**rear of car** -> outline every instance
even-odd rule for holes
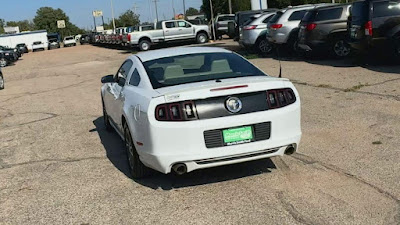
[[[32,50],[33,52],[39,50],[45,50],[45,44],[40,41],[35,41],[37,42],[33,42],[32,46]]]
[[[229,35],[228,30],[228,26],[229,22],[234,22],[235,16],[234,14],[224,14],[222,15],[218,15],[215,20],[214,24],[215,28],[214,27],[213,31],[216,30],[216,37],[220,39],[222,38],[222,35]]]
[[[16,47],[16,48],[20,49],[20,51],[24,53],[28,53],[28,49],[26,45],[27,44],[22,43],[21,44],[17,44]]]
[[[359,1],[352,3],[351,12],[351,16],[349,17],[348,30],[350,38],[350,44],[353,48],[364,51],[374,47],[385,47],[393,49],[393,45],[398,48],[398,52],[400,55],[400,44],[399,40],[400,32],[400,1],[376,0],[367,0],[365,1]]]
[[[143,164],[166,174],[172,170],[183,167],[186,173],[194,170],[282,155],[288,150],[292,153],[298,146],[301,137],[300,120],[300,100],[297,92],[292,83],[285,79],[269,77],[240,56],[229,52],[188,54],[144,61],[143,64],[155,91],[159,93],[158,97],[152,97],[147,109],[147,116],[144,121],[139,121],[140,127],[140,134],[136,137],[144,143],[136,148]]]
[[[240,32],[239,44],[247,48],[253,48],[257,51],[264,53],[269,53],[272,49],[269,44],[266,38],[267,25],[270,20],[276,13],[266,13],[264,14],[258,14],[251,17],[243,26]]]
[[[63,42],[64,46],[65,47],[72,46],[76,46],[76,41],[74,37],[72,36],[69,36],[65,37]]]
[[[60,48],[60,44],[58,40],[59,39],[54,38],[53,39],[49,39],[48,46],[48,50],[59,48]]]
[[[293,45],[297,39],[298,33],[298,29],[300,22],[308,10],[312,9],[315,6],[309,5],[305,6],[298,6],[282,10],[277,13],[270,21],[268,25],[267,38],[271,43],[278,45],[286,44]]]
[[[235,36],[234,40],[238,42],[240,38],[240,34],[241,30],[245,23],[247,23],[254,15],[266,13],[271,12],[275,12],[278,10],[274,9],[267,9],[263,10],[259,10],[243,11],[237,12],[235,15]]]
[[[318,7],[307,12],[300,24],[300,28],[298,36],[298,48],[304,51],[323,52],[332,52],[335,56],[342,57],[347,56],[350,52],[350,48],[347,43],[347,21],[349,13],[350,4],[345,4],[341,5],[337,5]]]

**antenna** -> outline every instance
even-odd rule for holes
[[[277,46],[276,51],[277,49],[277,53],[279,64],[279,76],[277,77],[281,78],[282,76],[282,72],[281,59],[279,51],[279,46]]]

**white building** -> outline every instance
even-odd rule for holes
[[[48,43],[47,32],[46,30],[37,30],[39,31],[21,32],[23,33],[13,34],[8,34],[0,35],[0,45],[3,46],[7,46],[11,48],[16,48],[14,47],[18,44],[25,43],[29,50],[32,50],[32,46],[33,42],[42,41],[40,42],[44,43],[46,47]]]

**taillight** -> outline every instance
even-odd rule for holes
[[[306,26],[306,28],[309,32],[310,31],[314,30],[316,28],[317,24],[313,23],[309,24]]]
[[[250,25],[248,26],[244,26],[243,29],[246,30],[251,30],[256,29],[257,25]]]
[[[127,38],[129,43],[131,40],[131,34],[128,34]]]
[[[283,25],[281,24],[272,24],[270,27],[273,29],[279,29],[283,27]]]
[[[155,116],[158,121],[183,121],[194,120],[198,118],[197,115],[197,111],[195,105],[193,101],[184,101],[186,102],[181,102],[173,103],[158,105],[156,108],[155,112]]]
[[[372,21],[368,21],[365,25],[365,35],[370,36],[372,36]]]
[[[284,88],[286,89],[278,89],[268,90],[267,93],[267,99],[268,105],[270,109],[280,108],[291,104],[297,101],[294,93],[292,89],[288,88]]]

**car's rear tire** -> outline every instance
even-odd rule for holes
[[[150,50],[151,44],[148,40],[141,40],[139,43],[138,48],[139,46],[140,51],[146,51]]]
[[[4,58],[0,58],[0,67],[6,67],[8,63],[6,59]]]
[[[140,160],[139,156],[137,152],[133,142],[131,133],[127,124],[125,122],[124,127],[124,133],[125,145],[128,159],[129,167],[131,174],[134,179],[139,179],[147,176],[151,174],[151,169],[150,169],[143,164]]]
[[[344,39],[339,38],[334,40],[332,48],[332,52],[336,58],[344,58],[350,55],[351,51],[351,47],[350,46]]]
[[[207,34],[203,33],[198,33],[196,37],[196,40],[198,44],[203,44],[208,42],[208,38]]]
[[[102,100],[103,116],[103,120],[105,127],[108,132],[111,132],[113,129],[113,127],[111,126],[109,117],[105,108],[104,101]]]
[[[0,75],[0,90],[4,89],[5,85],[4,84],[4,79],[2,75]]]
[[[400,33],[399,36],[395,38],[394,37],[393,43],[394,41],[394,52],[396,59],[399,59],[400,61]]]
[[[271,53],[273,49],[273,45],[264,37],[262,37],[258,40],[257,41],[255,46],[256,48],[255,50],[260,53],[266,55]]]

